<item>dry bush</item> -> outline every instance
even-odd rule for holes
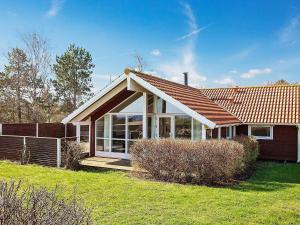
[[[74,170],[78,170],[80,166],[80,161],[83,150],[81,146],[77,142],[73,141],[66,141],[64,145],[62,153],[62,157],[63,163],[66,169]]]
[[[236,142],[227,140],[216,140],[198,141],[194,142],[189,140],[172,139],[150,140],[140,140],[132,146],[131,151],[134,167],[148,171],[153,178],[160,180],[183,183],[201,183],[210,184],[223,182],[233,178],[238,169],[244,153],[242,145]]]
[[[22,149],[20,151],[20,163],[21,165],[25,165],[29,163],[30,161],[30,159],[31,155],[29,150],[25,144]]]
[[[240,170],[241,173],[248,172],[246,171],[254,167],[256,161],[259,154],[259,144],[255,137],[251,137],[242,135],[243,136],[238,136],[234,138],[234,142],[235,141],[243,145],[244,149],[244,154]]]
[[[59,194],[57,187],[53,191],[49,192],[43,187],[35,188],[32,186],[21,188],[21,181],[16,182],[12,181],[8,182],[0,181],[0,225],[69,225],[92,224],[91,215],[91,211],[83,206],[83,204],[74,196],[69,200],[65,200]]]

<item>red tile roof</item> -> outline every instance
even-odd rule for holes
[[[201,89],[202,92],[215,102],[222,106],[230,112],[238,117],[242,122],[247,123],[294,124],[300,124],[300,85],[286,85],[282,86],[268,86],[246,87],[227,88],[205,89]]]
[[[191,109],[195,111],[209,120],[219,125],[233,124],[240,123],[240,120],[211,100],[206,96],[198,89],[173,82],[163,79],[147,74],[131,70],[131,72],[135,74],[144,80],[170,96],[177,100]]]

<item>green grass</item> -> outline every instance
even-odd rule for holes
[[[58,183],[65,187],[64,194],[71,194],[76,186],[77,192],[84,200],[87,205],[94,208],[93,215],[97,224],[205,224],[300,224],[300,165],[292,164],[260,163],[256,173],[249,181],[241,183],[233,187],[212,187],[174,184],[148,181],[130,177],[127,173],[123,172],[84,171],[74,172],[61,169],[47,168],[33,165],[23,166],[0,160],[0,179],[22,179],[26,182],[51,188]]]

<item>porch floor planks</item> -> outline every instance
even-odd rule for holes
[[[80,163],[83,166],[99,168],[103,168],[115,170],[131,171],[134,169],[132,168],[130,160],[121,159],[113,158],[95,157],[90,157],[88,158],[82,159]]]

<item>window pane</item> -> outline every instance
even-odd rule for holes
[[[104,117],[100,118],[100,119],[96,121],[96,137],[104,137]]]
[[[135,115],[131,116],[132,115],[128,116],[128,139],[137,139],[142,138],[143,134],[143,119],[142,115]]]
[[[212,129],[207,129],[206,132],[206,139],[212,139]]]
[[[154,96],[152,95],[148,95],[147,110],[148,113],[153,113],[153,106]]]
[[[171,134],[171,117],[160,117],[159,120],[159,138],[170,138]]]
[[[202,124],[198,121],[194,119],[193,122],[193,140],[201,140],[202,138]]]
[[[109,128],[110,124],[109,122],[110,118],[109,115],[106,115],[100,119],[96,121],[96,137],[100,137],[109,138]]]
[[[134,101],[118,112],[133,113],[138,112],[142,112],[143,103],[143,99],[144,98],[140,97]]]
[[[113,115],[112,118],[112,137],[115,138],[121,139],[125,139],[125,132],[126,128],[125,123],[125,116],[123,115]]]
[[[109,140],[105,139],[96,139],[96,151],[100,151],[109,152]]]
[[[157,113],[166,113],[166,101],[158,97],[157,100]]]
[[[147,132],[148,138],[151,138],[152,136],[152,117],[148,117],[148,125],[147,123],[148,127],[147,130],[148,128],[148,134]]]
[[[251,135],[254,136],[266,137],[270,137],[270,127],[251,127]]]
[[[130,154],[130,150],[131,146],[136,142],[134,141],[128,141],[128,154]]]
[[[80,125],[80,142],[89,142],[89,125]]]
[[[125,140],[112,140],[112,152],[123,153],[125,153]]]
[[[175,137],[178,138],[183,138],[190,139],[191,137],[191,117],[187,116],[175,116]]]

